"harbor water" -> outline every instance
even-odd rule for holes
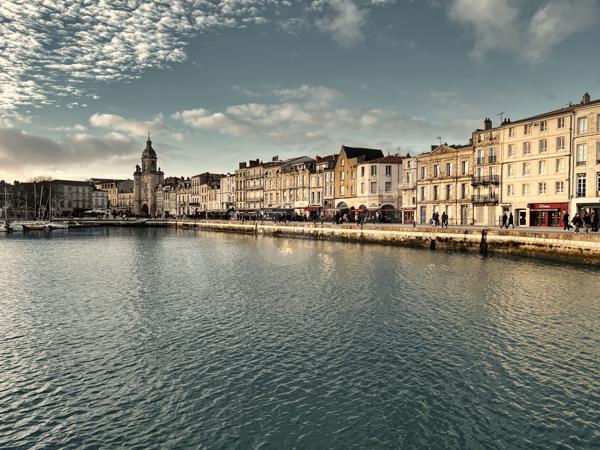
[[[600,269],[542,261],[347,243],[234,235],[170,229],[96,228],[0,236],[0,448],[260,448],[264,449],[381,448],[600,448]]]

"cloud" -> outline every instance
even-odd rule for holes
[[[379,139],[382,134],[399,139],[426,139],[430,136],[439,136],[439,128],[428,120],[381,108],[351,109],[340,107],[341,94],[325,87],[304,85],[299,87],[272,90],[267,96],[271,102],[254,102],[232,105],[221,111],[212,111],[202,107],[177,112],[171,117],[190,127],[203,130],[207,130],[239,138],[249,138],[256,142],[267,143],[275,145],[315,146],[337,143],[348,138]]]
[[[515,55],[522,59],[532,63],[537,63],[545,59],[553,49],[574,34],[591,28],[600,17],[600,5],[597,0],[537,0],[533,1],[519,0],[451,0],[448,9],[448,13],[451,20],[466,27],[473,35],[475,42],[470,54],[475,60],[481,60],[490,52],[497,51]]]
[[[179,141],[184,137],[183,133],[176,131],[164,122],[162,114],[158,115],[151,120],[143,121],[128,119],[116,114],[96,113],[90,117],[89,121],[92,126],[99,128],[104,128],[119,132],[123,132],[134,137],[145,137],[148,132],[155,134],[168,135]]]
[[[359,7],[355,1],[351,0],[329,0],[328,4],[334,14],[321,19],[316,22],[319,28],[332,34],[333,38],[342,46],[349,47],[363,41],[364,39],[363,29],[366,23],[367,10]]]
[[[115,0],[111,1],[59,0],[46,0],[39,2],[16,0],[2,0],[0,7],[0,116],[11,116],[23,105],[46,105],[65,97],[80,97],[87,94],[84,85],[87,80],[102,81],[120,81],[137,79],[148,68],[162,68],[186,60],[185,47],[196,34],[216,29],[232,28],[265,23],[262,13],[269,7],[278,8],[276,0]]]
[[[59,141],[26,133],[23,130],[0,128],[0,166],[4,172],[10,172],[18,174],[33,173],[61,172],[68,168],[83,168],[91,163],[100,161],[105,164],[122,160],[134,162],[140,151],[138,142],[108,138],[96,138],[84,133],[77,133],[70,135]]]

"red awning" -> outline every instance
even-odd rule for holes
[[[320,207],[307,207],[306,206],[305,211],[310,212],[317,212],[319,208]]]

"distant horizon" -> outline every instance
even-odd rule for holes
[[[440,140],[449,144],[465,144],[487,116],[497,125],[502,117],[515,120],[576,103],[585,92],[600,98],[599,62],[593,56],[600,37],[600,3],[596,0],[425,0],[421,2],[398,0],[317,0],[313,1],[215,0],[207,3],[194,0],[169,3],[133,1],[118,9],[83,2],[66,7],[50,0],[43,5],[19,5],[16,0],[5,0],[0,6],[0,38],[5,48],[0,77],[0,178],[9,182],[41,176],[77,180],[96,178],[129,179],[139,159],[149,130],[162,168],[167,176],[190,176],[199,172],[232,172],[240,161],[258,158],[328,155],[336,152],[342,144],[383,149],[384,153],[420,155]]]

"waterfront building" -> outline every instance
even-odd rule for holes
[[[108,211],[109,205],[108,195],[107,191],[99,189],[94,188],[92,192],[92,209],[96,211]]]
[[[221,209],[221,199],[220,190],[221,178],[225,177],[225,175],[206,172],[201,174],[193,176],[191,180],[192,191],[190,207],[193,215],[197,215],[201,212],[212,211],[217,211]]]
[[[592,101],[586,92],[579,104],[574,106],[573,127],[573,143],[571,167],[571,185],[570,189],[571,197],[571,217],[577,212],[583,214],[584,210],[594,209],[600,214],[600,99]]]
[[[502,196],[501,201],[502,213],[513,213],[515,226],[561,226],[562,216],[568,210],[569,192],[569,166],[572,149],[571,132],[573,125],[573,107],[570,106],[515,121],[505,120],[501,126],[501,159]]]
[[[263,207],[264,192],[263,185],[263,169],[262,162],[258,159],[247,162],[240,162],[238,168],[235,172],[236,180],[236,210],[241,211],[248,210],[255,211]]]
[[[433,214],[437,212],[441,218],[444,211],[448,215],[448,223],[466,225],[473,222],[473,213],[472,202],[486,201],[484,198],[471,198],[471,182],[472,175],[471,160],[473,152],[473,145],[451,145],[444,144],[437,146],[432,146],[432,151],[417,156],[417,191],[418,223],[423,224],[430,223]]]
[[[108,207],[111,208],[117,205],[118,184],[127,180],[117,179],[100,179],[92,178],[91,180],[94,184],[96,189],[102,190],[107,192],[108,198]]]
[[[274,156],[270,162],[264,163],[263,168],[264,203],[264,208],[281,208],[281,167],[284,162],[279,160],[278,156]]]
[[[128,216],[133,214],[134,202],[134,180],[127,180],[117,184],[117,201],[115,206],[111,207],[111,212],[115,215],[119,214]]]
[[[235,207],[235,174],[229,174],[223,175],[220,181],[220,205],[219,209],[222,211],[229,211]]]
[[[308,212],[312,214],[317,213],[323,208],[327,209],[332,207],[331,202],[327,203],[325,198],[333,200],[333,192],[334,184],[332,179],[334,172],[336,159],[337,155],[329,155],[324,157],[316,156],[315,160],[314,169],[310,174],[309,185],[309,201]]]
[[[164,174],[157,166],[157,155],[155,151],[152,147],[152,142],[149,134],[146,145],[142,153],[141,166],[137,165],[134,174],[134,188],[133,211],[135,215],[143,217],[154,217],[157,211],[156,198],[157,187],[164,183]]]
[[[191,203],[192,193],[192,186],[191,179],[182,177],[177,184],[176,191],[176,204],[177,206],[176,213],[178,217],[188,217],[193,214]]]
[[[411,224],[415,222],[416,202],[417,158],[411,157],[407,154],[403,161],[401,172],[401,177],[399,185],[399,201],[402,214],[402,223]]]
[[[401,180],[403,157],[396,155],[392,155],[368,161],[363,161],[358,163],[357,168],[358,175],[355,189],[357,193],[356,201],[359,203],[358,209],[363,211],[368,210],[373,214],[377,212],[383,219],[397,222],[401,222],[399,187]]]
[[[484,121],[484,128],[476,130],[472,133],[473,155],[472,161],[473,167],[473,175],[471,182],[473,193],[472,197],[473,211],[472,223],[475,225],[494,226],[499,224],[502,216],[500,204],[500,177],[502,138],[502,131],[501,127],[494,128],[491,119],[487,118]]]
[[[315,159],[305,156],[301,156],[284,161],[281,168],[282,207],[294,209],[296,214],[305,214],[309,205],[310,174],[314,171],[315,163]]]
[[[377,149],[350,147],[342,145],[336,163],[334,173],[334,204],[337,209],[343,211],[358,207],[356,187],[357,171],[357,165],[362,162],[375,160],[384,156],[383,152]]]

